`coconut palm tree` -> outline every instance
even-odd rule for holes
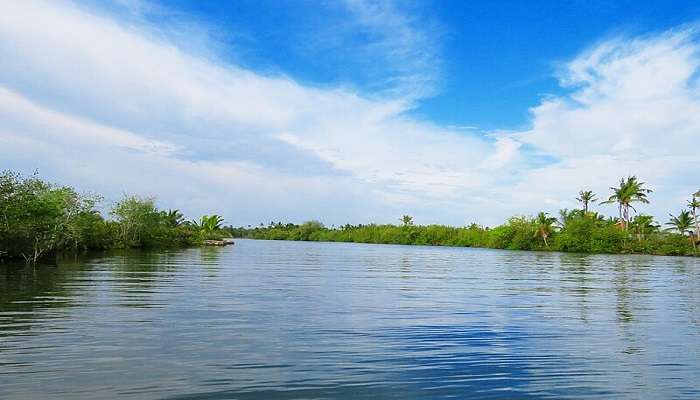
[[[614,192],[607,200],[600,203],[603,204],[617,203],[618,205],[619,218],[626,231],[630,221],[629,210],[630,208],[636,212],[636,210],[630,203],[638,202],[648,204],[647,194],[651,193],[653,191],[644,187],[645,183],[638,181],[637,176],[630,176],[626,179],[622,178],[620,181],[619,187],[609,187]]]
[[[579,196],[575,199],[583,204],[583,208],[584,214],[588,214],[588,209],[589,203],[593,203],[597,201],[596,195],[591,191],[589,190],[586,191],[582,190],[579,192]]]
[[[177,209],[171,209],[166,212],[164,212],[164,215],[166,220],[169,225],[173,227],[177,227],[183,224],[184,224],[185,220],[184,215]]]
[[[694,242],[700,238],[700,222],[697,217],[697,210],[700,209],[700,199],[698,199],[700,192],[695,193],[690,201],[688,201],[688,207],[691,211],[692,217],[695,222]]]
[[[400,220],[403,224],[405,226],[413,225],[413,217],[407,215],[403,215],[400,219]]]
[[[540,212],[537,216],[534,221],[536,228],[534,237],[541,237],[546,247],[548,246],[547,238],[550,236],[554,229],[554,225],[557,221],[557,218],[551,217],[546,213]]]
[[[559,210],[559,217],[556,223],[560,228],[565,228],[569,222],[576,218],[582,217],[587,215],[581,210],[574,209],[570,210],[565,208]]]
[[[671,226],[666,230],[675,231],[681,234],[686,235],[684,234],[693,233],[691,229],[694,223],[693,218],[688,210],[682,210],[677,217],[669,213],[670,218],[669,222],[665,224]]]

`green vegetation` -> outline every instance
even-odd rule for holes
[[[596,196],[592,191],[582,190],[577,198],[583,208],[575,210],[561,210],[559,220],[541,211],[535,218],[520,216],[512,217],[504,224],[491,228],[474,224],[464,227],[454,227],[438,225],[415,225],[412,216],[405,215],[399,218],[400,225],[385,224],[349,225],[328,228],[317,221],[311,221],[301,225],[276,223],[254,227],[227,228],[232,236],[257,239],[319,241],[475,247],[521,250],[559,251],[585,253],[632,253],[693,256],[698,254],[696,244],[700,235],[696,213],[700,206],[700,192],[694,194],[688,205],[688,210],[684,210],[667,223],[671,228],[662,231],[651,215],[638,214],[632,217],[631,212],[636,212],[633,203],[649,203],[648,196],[651,192],[636,177],[632,176],[621,180],[619,187],[611,187],[612,195],[602,204],[613,203],[618,205],[618,218],[607,218],[594,211],[589,210],[591,204],[596,202]]]
[[[631,176],[626,179],[621,179],[618,187],[609,187],[614,192],[608,199],[600,204],[618,203],[619,220],[626,231],[628,229],[630,222],[630,216],[629,212],[630,208],[636,212],[636,210],[631,204],[634,202],[639,202],[648,204],[647,194],[653,192],[649,189],[646,189],[643,182],[639,182],[635,176]]]
[[[30,263],[61,253],[118,248],[180,247],[196,245],[207,239],[219,239],[226,235],[221,228],[223,220],[218,216],[203,216],[200,224],[185,222],[183,215],[177,210],[162,211],[157,208],[154,199],[127,196],[115,204],[109,213],[110,219],[105,219],[97,209],[101,201],[100,196],[78,193],[71,187],[51,185],[35,176],[24,178],[18,174],[7,171],[0,173],[0,261],[7,259],[22,259]]]
[[[212,215],[208,216],[202,216],[199,222],[195,221],[191,222],[191,226],[195,227],[200,233],[200,238],[204,240],[218,240],[223,238],[222,223],[223,225],[224,220],[221,216],[217,215]]]
[[[535,233],[535,237],[539,237],[543,240],[545,247],[549,247],[547,239],[553,232],[553,227],[555,222],[557,221],[556,218],[548,216],[545,212],[540,212],[537,216],[533,222],[534,222],[536,228]]]
[[[153,198],[126,196],[114,205],[106,218],[96,209],[102,200],[98,195],[78,193],[71,187],[51,185],[35,176],[26,178],[11,172],[2,172],[0,176],[0,261],[8,259],[24,259],[28,264],[61,253],[118,248],[184,247],[201,244],[204,240],[221,239],[226,236],[262,239],[454,246],[591,253],[637,253],[667,255],[698,255],[697,244],[700,233],[697,211],[700,207],[700,192],[694,193],[686,208],[666,222],[667,229],[661,229],[651,216],[636,213],[633,203],[649,203],[647,196],[651,192],[634,175],[621,180],[619,186],[611,188],[613,194],[601,204],[612,203],[618,205],[618,218],[607,218],[588,208],[597,200],[593,191],[581,190],[577,199],[582,205],[581,209],[560,211],[558,219],[540,211],[535,217],[515,216],[502,225],[491,228],[473,224],[462,228],[438,225],[416,225],[412,216],[404,215],[399,219],[400,225],[387,224],[349,225],[328,228],[318,221],[310,221],[300,225],[276,223],[246,228],[223,227],[223,217],[216,215],[203,216],[199,221],[187,221],[179,210],[159,210]]]
[[[589,204],[594,203],[597,201],[596,195],[591,191],[589,190],[581,190],[579,193],[579,197],[576,198],[576,200],[582,203],[583,207],[583,211],[584,213],[588,213],[589,209]]]

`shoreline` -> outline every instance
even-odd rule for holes
[[[523,249],[514,249],[476,246],[467,246],[436,244],[412,244],[390,243],[361,242],[349,241],[308,240],[263,239],[259,239],[247,237],[239,237],[235,239],[243,240],[260,241],[283,242],[312,243],[328,243],[351,244],[363,244],[383,246],[398,246],[421,247],[425,248],[432,247],[459,249],[499,250],[500,251],[532,253],[559,254],[589,256],[599,255],[610,256],[642,256],[665,257],[689,259],[700,258],[700,253],[696,254],[681,255],[643,253],[605,253],[601,252],[593,253],[562,251],[563,250],[531,249],[527,250]]]
[[[266,227],[232,229],[234,238],[258,240],[271,240],[313,242],[327,242],[421,246],[477,248],[521,251],[558,252],[572,254],[634,255],[675,256],[697,258],[700,254],[686,237],[677,234],[662,232],[646,235],[642,238],[633,237],[628,233],[608,224],[590,224],[588,232],[567,232],[563,229],[551,235],[549,245],[544,245],[543,241],[532,234],[533,227],[529,224],[516,223],[489,228],[474,225],[462,228],[439,225],[415,225],[407,226],[385,225],[361,225],[330,229],[320,226],[309,229],[303,225],[273,225]]]

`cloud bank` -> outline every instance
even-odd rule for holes
[[[440,126],[408,116],[407,112],[426,91],[426,74],[413,75],[428,58],[396,71],[400,90],[363,93],[340,86],[333,88],[304,85],[287,76],[271,76],[218,60],[210,55],[184,50],[166,37],[153,35],[142,26],[90,12],[72,3],[29,1],[0,4],[0,155],[3,167],[29,172],[37,168],[44,176],[118,199],[123,192],[158,195],[162,206],[181,209],[192,216],[219,211],[233,224],[318,218],[329,224],[351,222],[395,222],[404,212],[414,215],[418,223],[497,223],[509,215],[576,206],[573,200],[578,190],[588,187],[602,194],[623,175],[636,174],[654,188],[653,204],[643,210],[660,216],[682,206],[684,198],[700,186],[692,171],[700,161],[696,148],[700,132],[700,105],[697,76],[699,64],[696,32],[691,28],[638,38],[617,38],[600,43],[562,66],[560,80],[567,94],[547,97],[532,109],[531,129],[519,132],[484,132]],[[424,46],[424,34],[396,9],[349,1],[357,27],[376,27],[379,21],[385,21],[377,43],[398,65]]]

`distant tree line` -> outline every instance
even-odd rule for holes
[[[582,207],[574,210],[561,210],[557,218],[540,211],[535,217],[517,216],[496,227],[490,228],[472,223],[464,228],[439,225],[416,225],[412,216],[404,215],[398,219],[399,224],[365,224],[327,227],[317,220],[299,224],[273,222],[255,227],[224,227],[222,218],[217,215],[206,215],[197,221],[188,221],[179,210],[160,210],[153,199],[127,195],[112,206],[105,217],[97,209],[102,200],[99,195],[80,193],[70,187],[51,184],[35,176],[25,177],[7,170],[0,174],[0,261],[18,259],[30,264],[60,253],[121,248],[152,248],[193,246],[209,239],[220,239],[227,236],[261,239],[481,247],[521,250],[550,250],[587,253],[638,253],[668,255],[698,255],[697,245],[700,229],[697,213],[700,208],[700,192],[693,193],[685,208],[670,218],[663,227],[651,216],[638,213],[634,205],[647,203],[650,190],[634,176],[621,180],[619,185],[611,188],[612,194],[600,204],[615,204],[618,208],[618,216],[607,218],[590,208],[598,201],[594,193],[582,189],[577,198]]]
[[[454,227],[439,225],[415,225],[412,216],[406,215],[399,218],[400,224],[371,224],[347,225],[329,228],[317,221],[310,221],[300,225],[289,223],[273,222],[255,227],[226,228],[233,237],[258,239],[372,243],[392,244],[479,247],[519,250],[544,250],[587,253],[636,253],[666,255],[698,255],[697,246],[700,230],[697,212],[700,207],[700,191],[692,194],[686,208],[670,218],[663,228],[652,216],[636,213],[635,203],[649,204],[648,196],[652,191],[633,175],[620,181],[619,185],[610,188],[612,193],[602,204],[615,204],[619,208],[617,217],[606,217],[589,208],[598,201],[596,194],[589,190],[581,190],[577,198],[582,208],[573,210],[563,209],[556,218],[540,211],[535,217],[517,216],[496,227],[490,228],[472,223],[465,227]]]
[[[58,253],[125,248],[179,247],[196,245],[207,239],[219,239],[227,235],[222,229],[223,220],[219,215],[204,216],[198,221],[187,221],[179,210],[161,210],[157,208],[154,199],[134,196],[126,196],[114,205],[106,218],[96,209],[102,200],[99,195],[78,193],[72,187],[52,185],[35,176],[25,177],[9,171],[0,173],[0,261],[11,259],[20,259],[30,264]]]

